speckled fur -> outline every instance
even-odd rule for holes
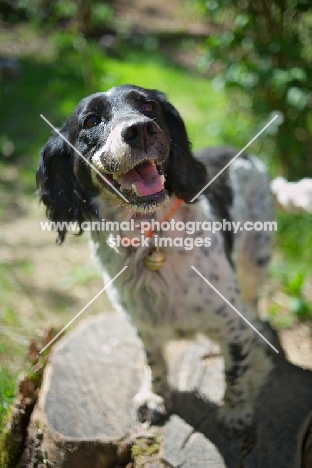
[[[239,430],[252,422],[254,396],[271,368],[271,361],[267,353],[267,346],[255,333],[189,266],[195,266],[260,332],[263,327],[256,314],[256,305],[259,287],[265,276],[270,253],[271,233],[260,231],[237,231],[232,257],[234,269],[225,253],[223,233],[195,232],[192,236],[182,233],[189,237],[210,237],[212,246],[196,248],[189,251],[179,248],[163,248],[167,261],[159,272],[151,272],[144,267],[143,261],[148,252],[146,248],[120,247],[117,251],[107,246],[108,232],[92,233],[92,244],[93,252],[103,271],[104,282],[115,276],[125,264],[129,268],[112,284],[107,293],[115,306],[129,317],[137,329],[147,352],[147,360],[152,370],[152,389],[145,384],[137,399],[136,403],[163,412],[163,401],[156,398],[155,394],[164,395],[168,405],[168,389],[166,383],[166,367],[162,352],[168,340],[178,337],[182,330],[184,336],[193,336],[198,332],[206,334],[220,344],[225,360],[225,370],[227,386],[220,418],[227,426]],[[237,159],[228,170],[228,179],[233,188],[232,221],[270,220],[273,216],[267,177],[263,165],[254,157]],[[182,205],[172,217],[177,222],[217,220],[207,196],[201,196],[199,203]],[[127,209],[108,203],[106,198],[100,196],[93,201],[99,208],[100,216],[106,220],[126,220]],[[173,198],[167,206],[156,212],[156,219],[160,221],[174,203]],[[165,237],[181,237],[181,232],[166,231]],[[124,236],[135,234],[123,232]]]
[[[91,232],[92,251],[102,272],[105,282],[117,275],[124,266],[129,266],[113,283],[107,291],[112,303],[131,320],[144,344],[148,364],[146,381],[135,399],[141,417],[152,420],[170,405],[170,390],[167,384],[167,372],[163,351],[167,341],[182,335],[192,338],[198,333],[206,334],[219,343],[224,356],[226,387],[223,406],[218,416],[224,425],[234,431],[243,429],[252,422],[255,397],[272,366],[267,345],[237,314],[190,266],[193,266],[261,332],[263,327],[257,315],[258,290],[266,275],[271,246],[271,232],[239,230],[235,236],[228,232],[196,232],[192,235],[180,231],[163,233],[165,237],[211,237],[211,246],[186,250],[182,247],[162,248],[167,258],[164,266],[157,272],[149,271],[143,264],[149,248],[139,247],[112,248],[109,244],[110,232]],[[175,108],[157,91],[126,85],[114,88],[106,93],[98,93],[82,100],[61,130],[62,135],[105,174],[124,174],[147,158],[155,164],[162,165],[166,175],[164,190],[169,197],[166,204],[150,205],[154,218],[161,221],[174,204],[177,196],[185,201],[171,216],[176,221],[211,221],[225,219],[236,221],[266,221],[272,219],[272,202],[265,168],[256,157],[242,155],[236,159],[203,193],[195,204],[189,201],[236,155],[232,148],[215,148],[198,152],[196,159],[192,153],[183,121]],[[41,152],[37,174],[38,194],[47,207],[47,216],[53,221],[79,221],[90,220],[123,221],[132,216],[136,205],[129,208],[117,195],[99,181],[96,175],[60,136],[53,135]],[[125,137],[131,125],[139,129],[146,124],[152,126],[142,140]],[[59,243],[65,240],[66,228],[59,229]],[[145,211],[150,209],[146,201],[141,200]],[[125,236],[133,236],[139,233],[121,232]],[[91,114],[91,122],[85,124]]]

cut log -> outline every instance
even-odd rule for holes
[[[312,373],[290,364],[280,357],[256,403],[256,425],[241,438],[228,440],[216,424],[216,410],[221,403],[224,390],[223,361],[215,345],[207,341],[190,343],[176,342],[167,347],[170,384],[175,388],[173,413],[163,426],[151,427],[137,423],[134,413],[132,401],[143,380],[144,358],[142,346],[134,330],[124,318],[112,314],[93,317],[83,322],[55,345],[50,361],[45,370],[43,382],[38,401],[32,416],[29,428],[27,445],[18,467],[26,468],[50,466],[56,468],[108,468],[113,467],[142,468],[180,467],[187,468],[249,468],[253,467],[300,468],[304,460],[310,460],[307,428],[312,406]]]

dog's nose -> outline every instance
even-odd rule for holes
[[[152,121],[147,122],[141,122],[135,123],[123,129],[122,133],[122,137],[124,141],[132,147],[140,149],[147,150],[151,144],[155,141],[158,131],[158,126]]]

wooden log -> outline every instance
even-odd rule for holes
[[[141,344],[129,324],[115,315],[102,317],[98,317],[82,323],[55,346],[50,362],[47,366],[37,406],[32,418],[32,427],[40,427],[44,434],[42,447],[51,462],[56,466],[81,468],[86,467],[109,467],[116,458],[118,445],[129,433],[132,426],[131,402],[139,387],[143,376],[143,354]]]
[[[215,418],[217,409],[221,403],[224,390],[223,360],[214,344],[207,341],[190,343],[178,342],[170,344],[167,350],[169,365],[169,379],[175,389],[173,413],[163,426],[148,427],[137,422],[134,414],[132,401],[143,380],[144,358],[141,344],[130,324],[123,318],[113,314],[93,317],[83,322],[56,344],[46,369],[38,401],[31,418],[27,445],[18,468],[26,468],[50,466],[56,468],[109,468],[114,467],[143,468],[179,467],[188,468],[249,468],[261,466],[279,468],[309,468],[302,464],[303,449],[309,418],[312,408],[312,372],[301,369],[288,363],[281,357],[260,394],[256,406],[256,425],[241,438],[229,440],[220,430]],[[309,446],[305,444],[304,460],[310,460],[308,453]]]
[[[164,427],[163,444],[163,452],[161,456],[162,460],[166,461],[170,466],[190,468],[196,467],[201,468],[224,468],[225,466],[223,459],[215,445],[201,434],[195,431],[193,427],[183,421],[180,417],[173,415]]]

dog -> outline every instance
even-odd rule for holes
[[[264,333],[264,327],[257,314],[258,290],[266,276],[271,251],[272,233],[262,230],[218,230],[207,233],[202,227],[206,221],[263,222],[273,220],[273,206],[268,177],[263,164],[253,155],[244,155],[234,158],[236,151],[227,147],[206,149],[193,154],[184,123],[177,110],[161,92],[130,85],[123,85],[87,97],[81,100],[61,129],[50,138],[40,153],[37,175],[37,186],[39,197],[45,205],[48,218],[55,222],[77,222],[81,228],[84,222],[102,220],[119,223],[118,237],[128,245],[116,242],[116,230],[91,230],[92,249],[102,272],[105,283],[116,276],[126,264],[128,268],[111,284],[107,292],[114,306],[129,317],[144,345],[150,375],[134,399],[139,420],[154,422],[170,408],[170,390],[167,380],[167,369],[163,351],[167,341],[181,336],[192,339],[199,332],[218,342],[224,357],[226,387],[223,404],[218,414],[218,421],[230,431],[243,431],[252,424],[256,396],[272,367],[272,355],[268,346],[248,323]],[[151,231],[148,246],[130,242],[141,234],[143,223],[167,220],[166,232]],[[156,239],[165,235],[172,242],[159,249],[155,270],[149,265]],[[177,229],[178,223],[195,223],[195,230],[190,235]],[[58,242],[63,243],[67,231],[63,224],[58,230]],[[194,241],[194,248],[183,248],[186,236]],[[135,226],[132,230],[124,223],[132,220]],[[231,306],[235,307],[249,322],[244,321]],[[180,244],[173,243],[179,236]]]

